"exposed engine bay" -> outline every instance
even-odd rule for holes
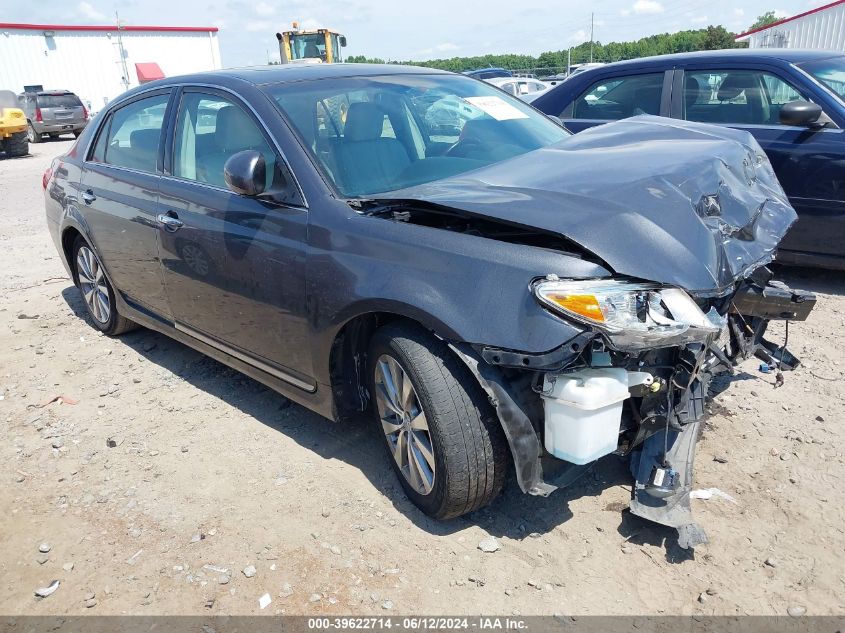
[[[690,328],[668,336],[665,343],[652,348],[629,336],[614,340],[613,335],[588,332],[563,346],[559,353],[540,358],[485,348],[475,349],[485,362],[502,369],[504,377],[534,369],[530,390],[542,400],[541,407],[525,405],[525,393],[520,404],[505,394],[503,384],[484,372],[465,347],[462,352],[497,402],[497,409],[507,429],[519,408],[526,413],[547,453],[571,463],[584,464],[611,453],[630,457],[630,469],[635,480],[630,508],[633,514],[677,529],[681,548],[690,548],[708,541],[703,530],[694,522],[690,507],[695,449],[702,427],[712,377],[725,373],[732,374],[740,361],[755,356],[778,373],[795,369],[800,362],[782,345],[764,339],[768,323],[775,318],[788,322],[805,320],[815,304],[814,294],[790,289],[773,280],[769,269],[761,266],[730,295],[696,301],[709,327]],[[523,491],[547,496],[555,487],[542,480],[541,466],[524,471]],[[603,440],[574,436],[588,428],[591,436],[602,426]],[[664,309],[657,318],[666,318],[666,301],[656,305],[653,297],[651,306],[639,310]],[[570,428],[559,438],[554,438],[561,416]],[[573,446],[587,451],[573,453]],[[540,424],[533,416],[543,416]]]

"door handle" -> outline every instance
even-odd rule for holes
[[[82,193],[81,197],[85,204],[89,205],[93,203],[96,199],[96,197],[90,189]]]
[[[167,231],[174,232],[183,226],[184,222],[179,219],[175,212],[169,211],[165,214],[158,214],[157,219],[158,223]]]

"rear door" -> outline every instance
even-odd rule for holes
[[[722,65],[691,64],[678,73],[673,110],[685,119],[742,129],[752,134],[766,153],[783,188],[800,217],[781,243],[780,250],[793,252],[799,259],[802,253],[843,257],[845,238],[845,132],[834,124],[822,129],[781,125],[778,115],[783,104],[797,100],[814,101],[812,91],[797,78],[789,76],[777,67],[760,64]]]
[[[45,126],[67,126],[68,131],[74,126],[84,122],[84,107],[78,96],[72,93],[64,92],[37,94],[37,104],[41,111],[42,119]]]
[[[157,241],[158,225],[156,220],[162,159],[161,153],[162,139],[171,93],[170,88],[141,95],[107,114],[90,149],[83,166],[81,199],[79,204],[94,243],[114,286],[128,303],[154,316],[167,317],[169,312],[162,277]]]
[[[247,104],[228,92],[207,88],[185,88],[182,94],[172,140],[172,163],[161,185],[160,213],[169,217],[159,232],[167,294],[177,328],[201,340],[310,392],[314,388],[305,301],[305,257],[307,245],[307,212],[297,185],[265,127]],[[259,197],[242,196],[227,189],[222,168],[231,156],[247,149],[261,152],[267,166],[267,191]]]
[[[603,73],[591,83],[566,105],[559,116],[568,129],[576,133],[585,129],[611,121],[643,114],[669,116],[670,103],[669,99],[672,83],[672,71],[648,69],[623,73]]]

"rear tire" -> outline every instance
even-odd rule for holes
[[[502,428],[487,398],[468,369],[444,343],[419,326],[396,322],[383,327],[374,334],[369,351],[369,386],[374,403],[376,425],[394,469],[408,497],[426,514],[441,520],[456,517],[487,505],[500,493],[506,477],[509,460],[508,446]],[[385,379],[390,383],[391,359],[397,363],[403,376],[399,382],[409,379],[413,390],[397,388],[408,395],[397,398],[405,412],[403,417],[384,403],[393,402],[389,397]],[[434,468],[426,468],[423,462],[429,449],[433,456]],[[412,460],[421,465],[411,474]],[[430,474],[431,480],[420,478]]]
[[[28,135],[28,139],[30,143],[38,143],[42,142],[42,135],[36,131],[31,121],[28,125],[28,129],[27,131]]]
[[[26,156],[29,152],[29,146],[28,137],[26,132],[20,132],[12,135],[5,143],[5,149],[8,155],[13,157]]]
[[[78,236],[73,245],[71,263],[73,267],[75,284],[80,291],[88,313],[95,327],[107,335],[115,336],[131,330],[137,328],[137,324],[119,314],[117,310],[114,291],[97,256],[88,244],[82,237]]]

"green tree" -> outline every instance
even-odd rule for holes
[[[759,16],[755,22],[748,28],[749,31],[773,24],[779,20],[775,15],[774,11],[767,11],[767,12]]]

